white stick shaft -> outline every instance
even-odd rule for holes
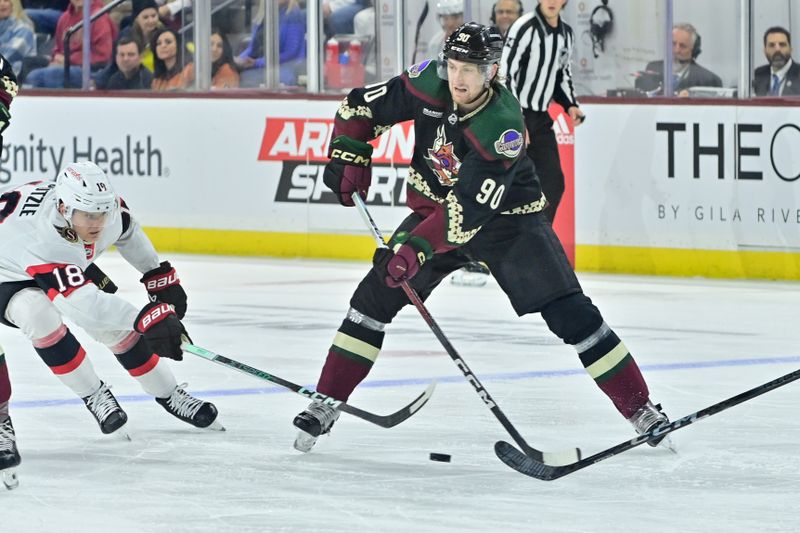
[[[368,211],[364,202],[358,192],[353,192],[352,197],[355,205],[367,227],[371,229],[372,234],[377,246],[380,248],[388,248],[380,230]]]

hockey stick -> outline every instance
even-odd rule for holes
[[[429,5],[427,1],[426,1],[417,22],[414,41],[414,51],[412,57],[412,64],[416,64],[417,54],[419,47],[419,41],[421,29],[427,17],[429,10]]]
[[[545,453],[529,446],[525,440],[509,420],[489,393],[456,350],[434,319],[415,290],[411,287],[407,281],[402,281],[401,287],[411,302],[417,309],[443,347],[467,380],[513,439],[528,456],[542,462],[557,464],[566,464],[580,459],[580,450],[576,449],[558,453]],[[353,193],[352,197],[355,204],[366,225],[370,230],[376,243],[379,248],[388,248],[379,229],[370,214],[363,200],[357,193]]]
[[[312,400],[319,401],[327,405],[384,428],[391,428],[401,423],[410,417],[426,404],[435,390],[436,382],[432,382],[423,393],[418,396],[415,400],[401,409],[389,415],[379,415],[365,411],[341,401],[296,384],[274,375],[187,342],[181,345],[182,350],[216,363],[268,382],[274,383]]]
[[[794,381],[800,379],[800,370],[796,370],[774,380],[722,401],[679,419],[673,421],[669,424],[612,447],[593,455],[567,465],[555,465],[525,455],[508,443],[503,441],[498,441],[495,446],[495,451],[497,455],[506,465],[523,474],[542,480],[554,480],[634,448],[655,438],[662,437],[687,426]]]

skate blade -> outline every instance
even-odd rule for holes
[[[485,286],[489,278],[489,275],[477,273],[466,273],[462,274],[456,273],[451,278],[451,284],[459,286],[471,286],[478,287]]]
[[[125,441],[132,442],[132,439],[129,433],[128,434],[127,422],[121,426],[108,435],[107,436],[115,440]]]
[[[16,489],[19,485],[19,480],[15,469],[7,469],[2,472],[2,481],[4,485],[7,490],[12,490]]]
[[[210,425],[205,428],[204,429],[223,432],[227,430],[226,429],[221,423],[217,417]]]
[[[674,454],[678,456],[678,450],[676,445],[672,438],[668,434],[658,445],[665,448]]]
[[[303,431],[299,431],[293,446],[295,450],[304,453],[308,453],[314,446],[317,440],[317,438]]]

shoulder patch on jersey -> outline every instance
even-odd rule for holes
[[[431,64],[432,60],[429,59],[417,64],[411,66],[408,70],[408,76],[411,78],[415,78],[419,77],[422,72]]]
[[[438,76],[436,67],[437,63],[436,60],[429,59],[411,67],[406,71],[402,75],[406,82],[406,86],[413,96],[421,100],[427,105],[437,107],[443,106],[447,100],[449,93],[447,83]]]
[[[523,151],[525,144],[524,132],[525,127],[519,103],[505,87],[497,86],[496,98],[475,116],[470,118],[466,130],[471,133],[470,141],[485,159],[489,160],[500,159],[508,162],[516,160]]]
[[[506,129],[494,143],[494,148],[497,153],[513,159],[518,156],[524,145],[524,137],[521,132],[511,129]]]
[[[78,237],[74,230],[70,228],[66,227],[62,227],[54,226],[57,231],[62,238],[71,243],[78,243]]]

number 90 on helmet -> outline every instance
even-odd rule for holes
[[[119,211],[119,201],[111,185],[105,172],[92,162],[81,162],[69,163],[58,175],[55,188],[57,202],[63,203],[65,208],[63,214],[64,218],[72,225],[74,224],[73,217],[76,211],[80,211],[86,214],[91,219],[104,221],[105,226],[114,221]]]
[[[442,79],[447,79],[447,66],[446,61],[449,59],[477,64],[484,67],[487,72],[491,65],[500,62],[503,48],[503,38],[497,29],[474,22],[468,22],[456,29],[446,40],[441,54],[437,72]]]

